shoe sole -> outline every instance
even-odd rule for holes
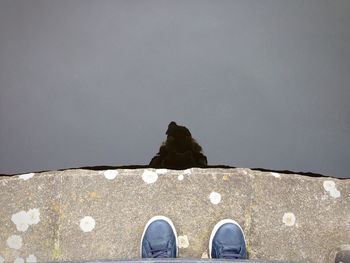
[[[243,230],[239,224],[235,221],[231,219],[224,219],[220,221],[219,221],[214,227],[210,236],[209,245],[209,255],[208,255],[211,260],[212,256],[211,258],[212,246],[212,242],[215,235],[218,229],[223,225],[227,223],[231,223],[239,227],[243,234],[245,245],[246,247],[246,241],[245,236]]]
[[[167,222],[171,227],[175,236],[176,248],[176,258],[178,255],[178,248],[177,233],[174,225],[172,221],[168,217],[162,216],[154,216],[148,221],[145,227],[141,238],[140,247],[140,258],[142,258],[142,242],[144,238],[145,233],[148,228],[149,225],[155,221],[159,220],[163,220]]]

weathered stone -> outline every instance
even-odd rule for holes
[[[249,169],[194,169],[182,171],[146,169],[123,169],[103,171],[83,170],[72,170],[38,173],[33,176],[0,177],[0,256],[7,262],[11,262],[18,257],[26,258],[32,255],[39,261],[58,261],[138,258],[141,235],[146,221],[156,215],[163,215],[171,218],[175,225],[180,243],[179,257],[201,258],[207,255],[209,235],[216,222],[224,218],[232,218],[241,224],[246,236],[250,259],[303,261],[314,262],[333,262],[338,248],[350,244],[350,180],[342,180],[325,177],[310,177],[298,175],[253,171]],[[22,245],[19,249],[12,248],[19,244],[18,237],[22,238]],[[10,246],[6,240],[13,235],[18,236],[9,240]],[[39,220],[36,211],[40,212]]]

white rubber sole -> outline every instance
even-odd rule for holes
[[[141,238],[140,247],[140,258],[142,258],[142,241],[144,237],[145,233],[147,229],[150,224],[157,220],[163,220],[167,222],[171,227],[174,233],[176,242],[176,258],[178,255],[178,250],[177,233],[175,227],[172,221],[168,217],[162,216],[154,216],[148,221],[145,227]]]
[[[222,219],[224,220],[220,220],[214,227],[211,233],[209,241],[209,258],[213,258],[211,257],[212,247],[212,242],[215,235],[218,229],[223,225],[227,223],[231,223],[239,227],[243,234],[244,240],[245,241],[245,237],[243,230],[239,224],[235,221],[231,219]],[[245,243],[245,247],[246,245],[246,241]]]

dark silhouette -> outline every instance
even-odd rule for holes
[[[149,166],[153,168],[186,169],[192,167],[207,167],[207,160],[206,156],[202,152],[202,147],[192,137],[190,131],[186,127],[177,125],[173,120],[168,126],[166,133],[167,137],[166,141],[162,143],[158,153],[152,159]]]

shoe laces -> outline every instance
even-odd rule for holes
[[[237,247],[223,246],[220,253],[220,257],[218,258],[229,259],[238,259],[242,257],[241,253],[240,255],[241,249],[241,247]]]
[[[159,249],[152,249],[150,250],[149,255],[152,258],[169,258],[168,251],[167,247]]]

